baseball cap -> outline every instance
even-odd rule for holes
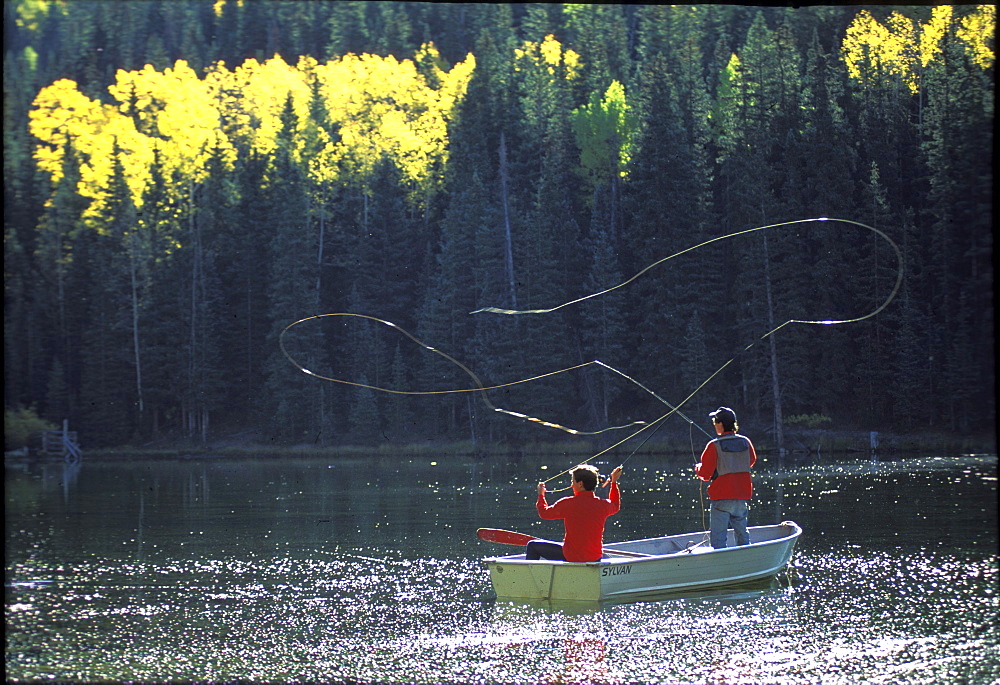
[[[727,407],[719,407],[718,409],[710,413],[709,416],[714,422],[719,422],[729,424],[735,424],[736,420],[736,416],[734,411]]]

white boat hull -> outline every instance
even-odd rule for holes
[[[524,554],[484,559],[498,598],[571,601],[597,601],[734,585],[772,577],[786,566],[792,555],[795,544],[802,531],[794,522],[787,521],[782,524],[749,528],[751,545],[734,546],[733,533],[729,532],[729,547],[717,550],[708,546],[706,532],[701,532],[605,544],[606,555],[615,550],[651,555],[642,557],[607,556],[600,561],[583,563],[525,559]]]

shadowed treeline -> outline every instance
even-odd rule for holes
[[[378,393],[362,386],[427,392],[470,386],[462,370],[370,319],[342,317],[296,328],[286,341],[295,358],[316,374],[359,383],[353,387],[320,381],[288,364],[277,336],[294,320],[333,311],[386,319],[468,366],[491,387],[600,359],[672,402],[680,402],[729,359],[736,359],[684,406],[696,420],[720,403],[736,407],[741,421],[773,430],[789,425],[903,432],[980,430],[994,412],[992,241],[993,6],[805,7],[225,1],[5,2],[5,406],[72,423],[86,446],[111,446],[182,437],[204,440],[252,428],[256,440],[296,444],[403,442],[436,439],[507,443],[539,439],[546,430],[488,410],[473,394],[415,396]],[[661,415],[662,404],[597,366],[489,394],[494,406],[589,431]],[[790,327],[741,352],[786,319],[851,319],[876,309],[896,282],[896,256],[883,240],[842,222],[799,224],[719,241],[665,262],[624,288],[549,314],[513,317],[469,313],[482,308],[543,309],[616,285],[655,261],[716,237],[764,225],[824,216],[853,220],[883,230],[902,250],[904,280],[893,303],[873,319],[838,326]]]

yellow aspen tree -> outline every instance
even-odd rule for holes
[[[433,87],[412,61],[372,55],[349,55],[322,65],[307,57],[292,67],[278,55],[262,63],[251,59],[230,72],[222,63],[211,66],[203,79],[182,59],[161,72],[150,66],[134,71],[120,70],[108,90],[117,104],[105,105],[84,95],[73,81],[63,79],[39,91],[30,114],[30,132],[40,141],[34,152],[39,167],[56,183],[63,169],[63,157],[70,144],[81,157],[80,194],[95,202],[92,211],[98,213],[112,170],[112,150],[116,144],[135,207],[141,206],[156,154],[163,167],[163,177],[186,183],[204,183],[211,155],[217,155],[226,168],[231,168],[238,154],[234,142],[263,157],[273,157],[286,103],[292,102],[297,129],[291,133],[291,158],[316,181],[327,182],[348,177],[365,182],[379,161],[388,158],[411,188],[411,200],[419,204],[440,184],[448,150],[448,127],[476,66],[473,55],[446,72],[435,49],[430,44],[423,48],[426,61],[434,62]],[[329,117],[330,131],[314,123],[310,109],[314,94],[310,82],[314,82]]]
[[[301,122],[308,119],[309,88],[305,80],[303,69],[291,66],[278,55],[262,63],[250,58],[230,73],[221,66],[208,75],[209,87],[220,104],[220,114],[231,123],[234,135],[246,140],[253,151],[266,156],[274,154],[278,131],[281,127],[281,114],[290,96],[297,119]]]
[[[130,72],[119,71],[115,82],[108,91],[121,103],[120,107],[131,114],[139,123],[140,130],[161,140],[160,148],[166,167],[177,172],[181,177],[197,183],[204,180],[208,159],[214,149],[218,149],[229,166],[236,157],[231,143],[222,132],[219,103],[209,85],[183,60],[178,60],[173,67],[159,72],[147,65],[143,70]]]
[[[40,169],[48,174],[54,184],[61,179],[63,159],[69,143],[80,145],[79,152],[84,152],[87,139],[93,136],[106,122],[109,116],[108,109],[80,92],[75,81],[67,79],[61,79],[40,90],[33,103],[29,116],[29,132],[40,141],[35,150],[34,157]]]
[[[962,18],[956,31],[958,38],[964,42],[974,62],[984,70],[992,67],[995,57],[994,51],[990,45],[995,39],[996,17],[996,5],[979,5],[974,12]]]
[[[951,29],[964,42],[974,61],[984,69],[992,65],[993,53],[989,46],[994,31],[995,11],[994,6],[979,6],[975,12],[962,18],[955,27],[953,8],[947,5],[933,7],[930,19],[922,24],[906,17],[898,11],[892,12],[883,26],[866,10],[860,11],[846,31],[841,51],[850,78],[868,85],[889,75],[897,77],[913,95],[920,92],[923,73],[942,53],[943,42]]]
[[[933,7],[931,19],[921,26],[918,39],[919,45],[919,60],[921,68],[927,67],[942,50],[942,42],[952,22],[952,7],[948,5]]]
[[[61,179],[65,154],[71,146],[80,157],[80,178],[76,192],[92,202],[84,217],[91,218],[101,211],[106,189],[113,171],[114,149],[120,149],[122,170],[134,203],[139,206],[149,178],[149,168],[153,158],[153,141],[138,132],[130,119],[121,115],[115,107],[101,104],[80,92],[75,82],[64,78],[39,91],[29,115],[29,132],[39,140],[34,155],[40,170],[48,174],[54,185]]]
[[[528,126],[534,138],[540,141],[544,139],[551,123],[562,114],[568,94],[566,85],[575,81],[580,75],[580,56],[572,49],[565,49],[553,35],[549,34],[541,42],[525,41],[520,48],[514,49],[514,70],[520,84],[521,100]]]
[[[349,56],[316,67],[316,75],[332,123],[338,127],[339,140],[331,144],[327,157],[337,163],[345,174],[364,182],[381,159],[389,159],[399,170],[403,178],[411,187],[411,200],[418,202],[440,181],[440,174],[447,152],[447,125],[457,102],[464,94],[474,66],[471,56],[446,74],[441,73],[442,90],[432,89],[413,61],[366,54]]]

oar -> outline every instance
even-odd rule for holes
[[[477,536],[484,541],[510,545],[523,546],[528,542],[537,538],[529,535],[501,529],[481,528],[477,532]]]
[[[501,529],[483,528],[477,529],[477,536],[484,541],[517,546],[525,546],[528,542],[539,538],[521,533]],[[635,552],[624,551],[605,548],[606,552],[622,556],[633,557],[648,557],[653,555]]]

